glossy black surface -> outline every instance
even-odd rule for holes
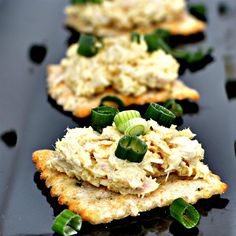
[[[47,96],[45,77],[46,77],[46,64],[57,63],[64,56],[70,34],[63,26],[64,19],[63,8],[67,2],[63,0],[40,0],[36,1],[28,0],[0,0],[0,127],[0,137],[10,131],[16,132],[15,145],[7,145],[4,139],[0,138],[0,235],[52,235],[51,226],[54,216],[64,208],[57,204],[56,199],[51,198],[35,170],[34,166],[31,162],[31,153],[37,149],[52,148],[57,138],[62,137],[66,128],[81,125],[85,121],[79,121],[61,112]],[[202,70],[193,73],[186,70],[182,78],[187,84],[199,90],[201,98],[198,104],[187,105],[187,113],[183,118],[181,128],[190,126],[205,149],[205,161],[215,173],[219,174],[229,186],[228,191],[220,197],[200,201],[197,206],[202,215],[201,221],[198,227],[188,232],[170,219],[167,208],[154,210],[143,214],[136,218],[128,218],[108,225],[92,226],[85,222],[81,235],[179,235],[200,235],[231,236],[236,235],[236,196],[235,192],[236,172],[235,141],[236,137],[236,92],[235,87],[236,53],[235,40],[236,4],[234,0],[224,2],[228,4],[230,10],[218,12],[218,1],[207,1],[209,12],[208,18],[209,26],[204,39],[196,45],[211,45],[215,47],[214,61]],[[46,52],[40,54],[40,60],[33,60],[29,53],[33,45],[45,47]],[[195,48],[196,44],[187,44],[191,48]]]

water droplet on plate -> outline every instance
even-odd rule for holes
[[[41,64],[45,58],[47,53],[47,49],[45,45],[39,44],[34,44],[36,45],[32,45],[29,50],[29,56],[31,61],[36,64]]]
[[[7,131],[2,134],[1,135],[1,140],[9,147],[14,147],[16,145],[17,141],[17,135],[15,130],[10,130],[8,131]]]

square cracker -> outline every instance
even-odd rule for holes
[[[97,188],[85,182],[81,182],[78,186],[78,179],[69,177],[65,174],[52,169],[48,168],[47,163],[54,151],[48,150],[40,150],[33,153],[33,161],[36,165],[36,169],[41,172],[41,179],[45,180],[46,186],[52,190],[50,192],[52,197],[58,197],[58,203],[67,205],[70,210],[80,215],[84,221],[88,221],[92,224],[97,224],[106,223],[129,216],[136,216],[141,212],[147,211],[157,207],[162,207],[170,205],[175,198],[183,198],[189,203],[193,204],[202,198],[210,198],[212,195],[224,193],[227,189],[227,185],[221,182],[219,176],[210,173],[205,179],[195,179],[170,175],[166,182],[164,177],[159,178],[160,186],[157,190],[142,198],[135,195],[123,195],[112,192],[102,187]]]
[[[152,24],[151,23],[149,27],[138,27],[131,30],[126,30],[118,29],[114,26],[106,27],[99,27],[95,30],[94,30],[89,26],[83,22],[80,21],[74,16],[67,15],[66,24],[69,27],[81,33],[86,33],[93,34],[99,36],[113,36],[127,34],[133,31],[142,33],[146,33],[151,32],[159,28],[163,28],[168,30],[174,35],[181,35],[186,36],[199,33],[204,31],[206,27],[206,25],[203,21],[199,20],[195,17],[186,12],[181,16],[178,19],[165,21],[160,23]]]
[[[159,90],[151,89],[143,95],[137,97],[131,96],[125,96],[119,93],[110,87],[103,92],[89,97],[77,97],[73,92],[66,84],[62,78],[63,68],[59,65],[48,65],[48,76],[47,80],[48,88],[48,94],[55,100],[58,105],[62,106],[64,111],[68,111],[72,112],[74,116],[81,118],[85,117],[90,115],[92,109],[99,106],[101,99],[107,95],[111,95],[119,97],[125,104],[127,106],[134,104],[139,105],[143,105],[147,103],[156,102],[164,102],[170,98],[181,100],[188,99],[195,101],[199,100],[200,96],[197,91],[185,85],[182,81],[178,80],[174,81],[170,91],[164,90]]]

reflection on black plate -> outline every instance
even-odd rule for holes
[[[17,134],[15,130],[10,130],[8,131],[7,131],[2,134],[1,135],[0,137],[3,142],[9,147],[10,147],[10,148],[15,146],[17,142]]]
[[[31,61],[32,62],[36,64],[41,64],[45,58],[47,53],[47,47],[45,45],[41,44],[36,44],[32,45],[29,49],[29,57]]]

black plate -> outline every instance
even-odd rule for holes
[[[9,0],[0,0],[0,127],[0,235],[52,235],[51,226],[55,214],[59,213],[62,208],[56,203],[56,199],[50,197],[31,162],[31,153],[37,149],[52,148],[57,138],[62,137],[67,127],[74,127],[78,125],[77,121],[56,109],[52,102],[48,101],[45,81],[47,64],[56,63],[64,56],[69,35],[63,27],[64,17],[62,10],[66,3],[62,0],[23,0],[19,1]],[[229,186],[228,192],[223,195],[200,201],[197,206],[203,216],[198,227],[190,231],[185,230],[168,216],[168,209],[155,209],[136,218],[128,218],[108,225],[92,226],[85,223],[83,227],[83,235],[201,235],[230,236],[236,235],[235,212],[236,200],[235,192],[236,174],[235,145],[236,135],[236,98],[235,81],[236,77],[233,71],[235,67],[235,56],[234,49],[236,38],[234,34],[235,22],[235,6],[231,7],[230,13],[220,8],[221,15],[217,14],[217,2],[212,0],[207,4],[210,6],[209,25],[205,40],[199,44],[209,43],[216,47],[214,62],[206,66],[203,70],[192,73],[186,71],[182,78],[187,84],[199,90],[202,98],[196,108],[195,104],[186,106],[189,113],[184,116],[181,128],[190,126],[205,149],[205,161],[215,173],[219,174]],[[228,73],[226,77],[225,67]]]

